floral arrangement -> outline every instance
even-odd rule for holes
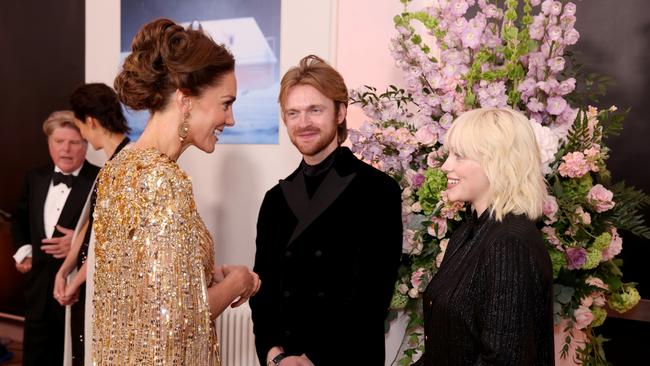
[[[622,283],[621,262],[617,257],[622,248],[621,229],[650,239],[650,230],[643,222],[640,209],[650,203],[648,195],[620,183],[612,185],[606,165],[608,154],[603,138],[620,131],[625,114],[614,107],[601,111],[587,103],[602,91],[599,79],[585,76],[567,48],[578,41],[579,33],[574,27],[576,20],[576,6],[573,2],[545,0],[509,0],[494,2],[483,0],[434,0],[430,6],[413,12],[408,9],[409,0],[401,0],[405,10],[394,18],[398,34],[390,44],[397,66],[404,71],[405,89],[391,86],[381,95],[371,85],[352,92],[351,100],[362,107],[369,120],[358,129],[350,132],[353,151],[367,161],[394,177],[402,187],[404,231],[403,260],[391,305],[393,312],[404,311],[410,317],[407,331],[398,356],[399,365],[411,365],[423,350],[421,295],[441,264],[450,235],[466,213],[463,203],[448,202],[445,196],[446,176],[439,168],[445,157],[442,146],[445,133],[455,118],[464,111],[479,107],[510,107],[521,111],[528,116],[535,132],[549,189],[544,204],[544,217],[540,225],[553,265],[556,324],[562,324],[568,335],[564,341],[561,357],[567,357],[572,338],[578,332],[584,332],[587,341],[578,347],[576,361],[586,365],[607,364],[602,347],[604,339],[594,333],[594,329],[603,323],[607,315],[605,306],[620,312],[629,311],[640,299],[633,283]]]

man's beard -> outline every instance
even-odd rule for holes
[[[337,130],[335,126],[332,130],[325,131],[313,127],[309,127],[304,129],[296,130],[294,136],[296,136],[300,133],[307,132],[318,132],[319,134],[316,141],[307,145],[302,145],[297,137],[294,137],[293,143],[302,155],[311,156],[317,155],[320,152],[328,147],[331,143],[331,142],[337,138]],[[323,134],[325,132],[328,134]]]

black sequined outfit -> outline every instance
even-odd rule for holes
[[[425,353],[418,365],[554,365],[552,298],[552,266],[539,231],[532,222],[523,216],[507,215],[500,223],[489,216],[488,209],[478,219],[475,215],[464,223],[452,236],[440,269],[424,292]]]

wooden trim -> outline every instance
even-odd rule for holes
[[[24,328],[24,317],[9,314],[0,312],[0,336],[3,338],[7,338],[13,341],[18,342],[22,342],[23,338]]]
[[[8,320],[21,323],[24,323],[25,319],[24,317],[0,312],[0,320]]]
[[[619,313],[607,307],[608,317],[616,318],[646,322],[650,323],[650,300],[641,299],[635,307],[624,313]]]

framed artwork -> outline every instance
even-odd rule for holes
[[[203,30],[217,43],[225,45],[234,55],[236,62],[236,73],[238,88],[237,100],[234,107],[235,126],[226,129],[219,139],[219,143],[234,144],[278,144],[279,108],[277,100],[279,89],[280,17],[280,0],[221,0],[217,1],[197,0],[188,0],[180,2],[173,0],[121,0],[121,60],[129,54],[132,40],[138,29],[144,24],[156,18],[164,17],[169,18],[185,26]],[[132,111],[125,108],[125,114],[132,129],[131,139],[137,139],[144,129],[149,116],[148,111]]]

